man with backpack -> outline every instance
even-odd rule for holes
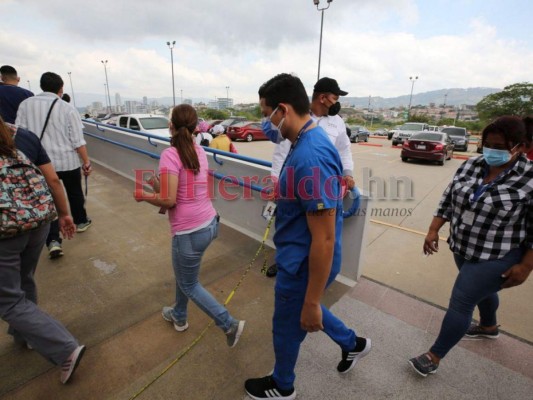
[[[91,221],[87,216],[85,208],[85,199],[82,188],[81,174],[88,176],[92,170],[83,135],[83,127],[79,113],[72,105],[64,101],[60,101],[63,94],[63,81],[60,76],[52,72],[46,72],[41,76],[40,85],[43,92],[22,102],[17,112],[16,125],[25,128],[39,136],[43,146],[46,150],[56,171],[66,190],[72,215],[77,228],[77,232],[83,232],[91,226]],[[62,243],[57,222],[52,222],[49,234],[46,241],[50,258],[56,258],[63,255]],[[79,163],[81,157],[83,164]]]

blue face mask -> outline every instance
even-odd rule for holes
[[[499,166],[503,165],[507,163],[511,160],[511,153],[507,150],[492,149],[487,147],[483,147],[483,156],[485,160],[489,166]]]
[[[272,132],[271,135],[274,134],[279,134],[281,137],[281,131],[280,133],[281,128],[283,125],[285,118],[283,117],[280,122],[277,126],[273,123],[271,121],[271,117],[275,114],[279,107],[278,105],[273,111],[270,115],[269,117],[266,117],[262,119],[262,123],[263,131],[268,132]],[[271,125],[270,126],[269,129],[267,124]]]

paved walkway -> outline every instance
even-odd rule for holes
[[[89,194],[89,209],[95,226],[65,245],[65,257],[52,262],[43,254],[37,275],[40,289],[42,307],[62,321],[89,348],[71,383],[65,386],[59,383],[59,370],[34,352],[16,347],[5,333],[0,336],[0,399],[130,399],[136,395],[138,399],[246,399],[242,385],[246,378],[260,376],[269,372],[274,364],[271,337],[271,318],[273,307],[273,280],[260,275],[258,266],[253,268],[229,305],[232,314],[247,321],[244,333],[236,349],[226,347],[224,334],[214,327],[210,328],[203,339],[143,392],[143,387],[153,381],[190,346],[210,321],[192,304],[190,308],[189,330],[180,334],[161,318],[160,308],[172,302],[174,288],[169,253],[169,240],[166,221],[149,205],[136,203],[131,199],[132,183],[98,167]],[[353,289],[336,283],[326,292],[325,302],[361,335],[373,338],[373,351],[348,374],[341,376],[334,370],[340,356],[340,350],[322,333],[309,335],[302,348],[297,369],[297,399],[529,399],[533,390],[533,345],[503,334],[498,340],[464,341],[443,361],[438,373],[423,379],[410,370],[406,359],[427,349],[435,338],[444,311],[364,277]],[[258,244],[236,231],[223,227],[219,239],[212,244],[205,256],[201,279],[212,293],[222,302],[245,270]],[[273,254],[270,250],[267,255],[270,262]],[[5,326],[2,321],[0,331],[5,332]]]

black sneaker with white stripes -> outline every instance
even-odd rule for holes
[[[272,377],[271,375],[265,377],[245,380],[245,389],[249,397],[256,400],[266,399],[277,400],[290,400],[295,399],[296,395],[294,388],[290,390],[284,390],[279,388]]]
[[[342,373],[346,373],[352,369],[360,359],[366,356],[370,352],[371,348],[371,340],[368,338],[357,337],[356,342],[356,348],[352,351],[342,351],[342,359],[339,363],[337,367],[338,372]]]

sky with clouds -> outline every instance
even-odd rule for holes
[[[257,88],[276,73],[291,72],[300,76],[310,94],[317,77],[321,14],[310,0],[160,0],[156,2],[133,0],[0,0],[4,18],[0,30],[0,63],[15,66],[21,78],[21,85],[37,92],[40,75],[46,71],[56,72],[64,78],[67,93],[71,90],[67,72],[71,72],[75,92],[104,94],[105,75],[101,60],[108,60],[107,69],[111,96],[118,92],[124,97],[172,97],[170,51],[165,42],[177,41],[173,51],[176,97],[193,98],[226,97],[226,85],[234,102],[257,102]],[[533,80],[533,30],[531,22],[533,4],[531,0],[333,0],[324,16],[321,75],[333,77],[352,96],[378,96],[389,97],[408,94],[411,88],[409,76],[418,76],[413,93],[449,88],[490,87],[502,88],[513,83]]]

